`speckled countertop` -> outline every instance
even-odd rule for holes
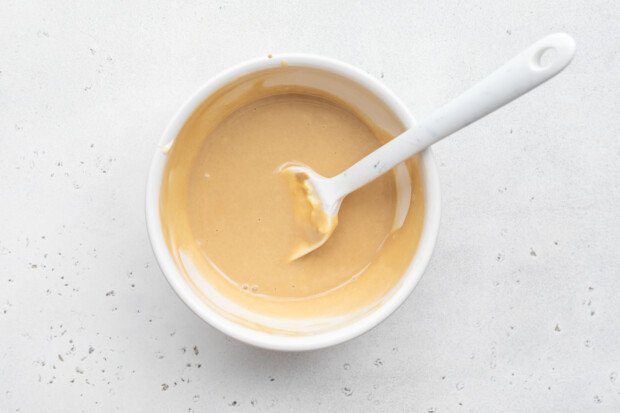
[[[0,412],[37,412],[372,411],[383,412],[536,411],[620,411],[620,233],[619,2],[606,1],[537,2],[367,2],[333,1],[263,3],[172,1],[3,1],[0,7]],[[333,349],[299,354],[283,354],[251,348],[226,337],[200,320],[176,297],[159,270],[148,242],[142,209],[148,165],[163,128],[185,98],[212,75],[240,61],[271,52],[303,51],[327,55],[352,63],[379,78],[400,95],[416,115],[423,116],[470,85],[541,36],[556,31],[570,32],[577,41],[577,57],[566,71],[536,91],[435,147],[443,193],[441,230],[432,263],[411,297],[393,316],[366,335]]]

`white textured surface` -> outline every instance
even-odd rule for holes
[[[0,412],[282,411],[620,411],[620,159],[618,3],[610,1],[532,2],[297,2],[245,5],[235,2],[154,1],[28,2],[3,0],[0,7]],[[568,31],[577,41],[577,57],[565,72],[536,91],[435,148],[443,189],[443,221],[435,255],[425,276],[406,304],[383,324],[361,338],[332,349],[302,354],[281,354],[251,348],[223,336],[192,314],[172,292],[156,265],[145,233],[143,195],[148,165],[160,133],[177,107],[207,78],[239,61],[271,52],[303,51],[328,55],[358,66],[383,79],[420,117],[452,97],[541,36],[556,31]]]

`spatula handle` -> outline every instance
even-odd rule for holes
[[[331,178],[332,187],[340,198],[368,183],[410,157],[442,139],[480,119],[540,85],[560,72],[570,63],[575,51],[575,41],[566,33],[555,33],[539,40],[484,79],[447,104],[438,109],[418,125],[395,138],[335,177]]]

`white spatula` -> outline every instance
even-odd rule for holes
[[[540,39],[480,82],[450,102],[441,107],[413,128],[401,134],[339,174],[330,178],[321,176],[308,167],[296,165],[287,166],[285,170],[303,178],[305,189],[314,208],[320,208],[323,218],[320,240],[295,253],[292,259],[298,258],[314,250],[324,244],[336,227],[338,210],[344,197],[385,173],[395,166],[442,139],[480,119],[540,85],[560,72],[570,63],[575,51],[575,41],[566,33],[556,33]],[[324,225],[327,218],[329,225]]]

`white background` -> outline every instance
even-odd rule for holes
[[[541,411],[620,411],[620,239],[619,2],[609,1],[536,2],[524,1],[333,2],[59,1],[40,2],[3,0],[0,4],[0,412],[376,411],[380,412]],[[334,57],[366,70],[394,90],[419,118],[447,101],[542,36],[559,30],[574,35],[578,55],[565,72],[534,92],[434,147],[443,190],[441,229],[434,257],[423,279],[409,299],[393,316],[365,336],[331,349],[301,354],[284,354],[254,349],[228,338],[201,321],[174,295],[157,266],[146,236],[143,199],[148,166],[165,125],[182,102],[209,77],[241,61],[273,52],[310,52]]]

